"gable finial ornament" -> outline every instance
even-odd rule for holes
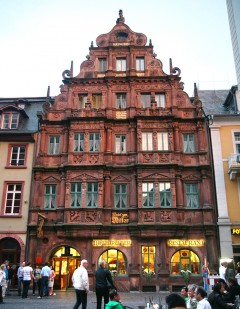
[[[50,86],[48,86],[46,100],[44,104],[43,103],[42,108],[45,114],[47,112],[51,109],[50,96]]]
[[[119,13],[119,17],[116,22],[116,24],[120,23],[124,23],[125,22],[125,18],[123,16],[123,12],[120,8]]]

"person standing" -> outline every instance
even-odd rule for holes
[[[31,266],[31,264],[29,261],[23,269],[23,287],[22,298],[27,298],[28,296],[28,292],[30,284],[33,279],[33,270]]]
[[[55,295],[57,294],[53,293],[54,279],[56,276],[56,275],[53,269],[52,265],[51,264],[50,269],[51,269],[49,283],[49,294],[50,296]]]
[[[230,309],[235,308],[235,305],[233,304],[229,304],[225,303],[223,299],[224,291],[224,285],[223,285],[220,283],[216,283],[213,287],[213,291],[208,297],[208,301],[213,309]]]
[[[195,291],[197,287],[195,284],[191,284],[189,285],[188,286],[188,297],[189,297],[187,301],[186,302],[186,307],[189,309],[196,309],[197,307],[197,299],[195,297]]]
[[[97,309],[101,309],[102,302],[102,298],[104,298],[104,309],[109,300],[109,290],[108,281],[111,286],[111,288],[112,288],[116,289],[113,283],[111,272],[107,269],[106,268],[106,262],[102,260],[100,260],[99,263],[99,267],[95,274],[96,282],[96,291],[97,305]]]
[[[220,267],[219,268],[219,277],[225,281],[226,283],[226,276],[227,264],[228,266],[227,262],[222,262]]]
[[[35,269],[33,271],[34,280],[33,281],[33,295],[35,295],[36,286],[37,284],[38,289],[38,293],[40,297],[41,291],[41,268],[40,270],[39,265],[36,265]]]
[[[41,293],[39,297],[37,298],[42,298],[43,296],[45,297],[49,296],[49,288],[48,286],[50,275],[51,270],[49,266],[48,267],[48,262],[46,262],[44,267],[41,270]]]
[[[74,309],[78,309],[81,304],[82,304],[82,309],[86,309],[87,305],[87,294],[89,291],[89,283],[88,274],[86,269],[88,265],[88,261],[85,259],[84,258],[81,262],[81,264],[74,272],[72,278],[73,285],[75,289],[76,295],[76,302],[73,308]]]
[[[21,296],[22,292],[23,278],[23,267],[25,267],[25,262],[22,262],[22,263],[21,267],[20,265],[17,272],[18,282],[18,296]]]
[[[4,269],[5,265],[3,263],[0,267],[0,303],[3,303],[3,291],[4,285],[6,288],[6,275],[4,271]]]
[[[197,309],[211,309],[211,306],[206,298],[207,297],[207,293],[204,289],[203,287],[199,287],[196,289],[195,296],[197,300]]]

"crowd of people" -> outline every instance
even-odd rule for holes
[[[33,269],[30,262],[22,262],[17,271],[18,289],[18,296],[20,296],[24,299],[28,297],[29,288],[32,283],[32,292],[34,296],[37,288],[38,294],[38,298],[49,296],[56,295],[53,291],[54,282],[55,274],[54,270],[50,264],[50,267],[46,261],[44,268],[43,266],[41,269],[39,265],[37,265]],[[10,294],[11,281],[12,277],[11,267],[9,265],[9,261],[5,261],[0,267],[0,304],[4,302],[4,298]]]

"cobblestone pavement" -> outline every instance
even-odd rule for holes
[[[17,291],[11,291],[11,295],[4,298],[4,304],[0,304],[0,309],[4,308],[15,309],[25,309],[29,308],[34,309],[72,309],[75,303],[75,291],[56,291],[56,296],[53,296],[40,299],[33,295],[31,291],[29,293],[29,298],[23,299],[17,295]],[[149,297],[155,301],[153,302],[159,303],[160,300],[164,306],[165,304],[165,297],[170,293],[166,292],[158,292],[154,293],[136,292],[132,293],[124,292],[120,292],[121,300],[123,306],[128,306],[134,309],[138,309],[138,306],[143,306],[149,301]],[[89,292],[88,297],[88,302],[87,309],[96,309],[96,297],[94,292]],[[79,308],[81,309],[81,305]]]

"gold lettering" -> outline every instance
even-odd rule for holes
[[[185,240],[175,239],[170,239],[167,241],[167,245],[171,247],[176,247],[180,246],[187,247],[187,246],[198,247],[204,246],[204,242],[205,243],[203,239],[195,240],[197,239],[192,239],[188,240],[184,239]]]

